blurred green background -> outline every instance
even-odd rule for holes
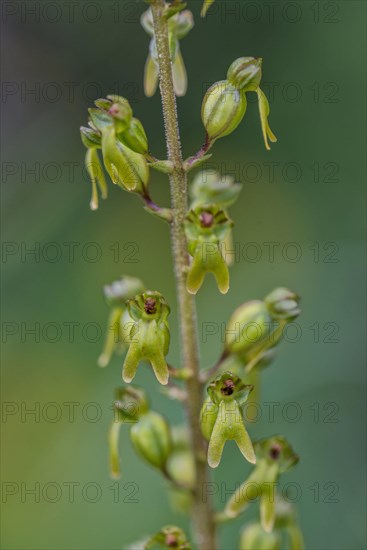
[[[97,212],[89,211],[90,185],[85,175],[79,130],[94,99],[112,92],[127,96],[148,132],[152,152],[163,159],[165,149],[159,95],[150,100],[143,98],[142,77],[149,40],[139,24],[144,2],[3,2],[2,101],[2,196],[3,222],[2,389],[3,393],[2,542],[3,549],[124,549],[135,540],[172,522],[187,527],[185,518],[170,510],[164,483],[157,473],[135,458],[125,431],[122,438],[123,478],[115,485],[108,477],[106,433],[111,419],[112,390],[121,383],[121,359],[116,356],[106,371],[96,365],[108,312],[100,289],[123,273],[140,276],[149,287],[160,290],[172,306],[170,362],[177,365],[179,356],[174,284],[167,227],[144,212],[137,198],[110,186],[110,195]],[[365,4],[361,2],[218,2],[205,21],[199,19],[200,1],[188,1],[197,25],[181,45],[189,76],[189,91],[178,103],[184,155],[194,154],[204,140],[199,111],[204,90],[213,82],[224,78],[230,62],[242,55],[262,56],[264,92],[272,92],[270,123],[279,140],[268,153],[263,146],[256,103],[251,101],[244,121],[235,133],[216,144],[213,162],[220,171],[233,174],[244,184],[240,199],[231,210],[240,256],[231,271],[230,294],[221,297],[209,279],[198,296],[202,364],[207,367],[216,360],[221,346],[220,326],[240,302],[262,297],[277,285],[289,286],[301,295],[303,313],[281,346],[276,362],[263,374],[262,417],[248,429],[254,438],[283,432],[302,458],[298,466],[280,482],[296,500],[307,549],[365,549],[365,366],[363,350],[365,312],[363,243],[364,227],[364,106]],[[217,485],[216,506],[221,509],[227,493],[250,471],[233,444],[227,445],[221,467],[213,474]],[[160,395],[149,368],[140,368],[136,381],[150,390],[152,404],[176,425],[184,419],[179,405]],[[258,512],[254,505],[247,515],[223,529],[220,549],[235,550],[241,526]],[[168,204],[167,180],[155,172],[150,179],[154,198]],[[207,322],[218,324],[219,335],[204,337]],[[269,418],[269,403],[276,403],[274,419]]]

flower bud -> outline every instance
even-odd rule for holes
[[[136,118],[132,118],[129,127],[123,132],[117,135],[118,140],[135,152],[143,155],[147,153],[148,149],[148,142],[146,134],[143,126],[141,122]]]
[[[191,31],[194,26],[194,20],[192,12],[189,10],[184,10],[170,18],[168,24],[169,30],[177,40],[181,40]]]
[[[265,367],[272,359],[274,354],[270,351],[281,341],[286,324],[297,317],[300,312],[299,305],[299,297],[288,289],[280,288],[275,290],[266,297],[264,301],[257,300],[248,302],[242,305],[234,312],[227,325],[225,348],[227,354],[235,354],[246,364],[248,371],[255,367],[260,367],[260,360]]]
[[[161,531],[149,539],[145,546],[145,550],[170,550],[174,548],[178,550],[191,550],[191,546],[188,541],[186,536],[182,529],[174,526],[166,526],[161,529]]]
[[[150,362],[156,377],[160,383],[166,385],[168,382],[169,372],[165,357],[168,352],[170,336],[167,320],[170,310],[161,294],[157,292],[148,291],[137,296],[128,302],[128,311],[134,322],[130,332],[130,342],[129,349],[124,362],[122,375],[125,382],[130,383],[135,376],[140,361],[145,360]]]
[[[108,306],[113,307],[126,306],[126,301],[132,298],[137,294],[143,292],[145,286],[140,279],[130,276],[125,276],[120,279],[113,282],[109,285],[105,285],[103,289],[106,301]]]
[[[125,131],[129,128],[132,118],[132,110],[128,100],[120,96],[113,95],[106,96],[112,103],[108,111],[113,120],[115,125],[115,129],[117,133],[121,133]]]
[[[262,72],[261,68],[262,64],[262,59],[260,58],[256,59],[252,57],[243,57],[234,61],[229,68],[227,75],[228,81],[236,87],[242,90],[246,91],[246,89],[252,89],[256,90],[261,82]]]
[[[242,408],[248,397],[253,387],[245,385],[237,376],[230,372],[225,372],[218,377],[209,385],[207,389],[209,397],[204,403],[201,413],[200,419],[202,432],[204,437],[209,440],[208,455],[208,463],[210,467],[214,468],[218,466],[220,462],[224,446],[227,440],[235,440],[243,456],[251,463],[256,463],[256,458],[251,441],[244,424]]]
[[[258,346],[259,343],[264,341],[268,337],[272,330],[272,319],[264,303],[259,300],[254,300],[246,303],[237,308],[230,319],[227,324],[225,336],[226,338],[225,347],[228,353],[239,355],[245,357],[254,346]]]
[[[150,411],[140,417],[138,422],[132,426],[130,433],[131,440],[138,454],[147,461],[151,465],[160,469],[164,469],[166,465],[172,446],[171,436],[169,427],[165,419],[156,412]]]
[[[80,127],[80,130],[82,142],[85,146],[85,147],[89,149],[96,148],[101,148],[101,134],[98,130],[91,128],[84,127]]]
[[[205,207],[200,207],[190,211],[186,218],[185,225],[185,230],[188,243],[189,252],[193,259],[187,277],[187,291],[195,295],[202,285],[206,274],[210,272],[214,274],[220,293],[226,294],[229,288],[229,276],[228,267],[225,260],[222,255],[220,243],[225,239],[233,224],[224,211],[215,206],[209,206]]]
[[[279,534],[275,532],[269,533],[265,532],[260,523],[253,523],[244,529],[241,535],[239,550],[280,550],[281,546],[281,540]]]
[[[100,133],[107,128],[113,128],[114,124],[112,116],[107,112],[98,108],[89,108],[88,111],[91,123]]]
[[[213,142],[217,139],[227,136],[235,130],[242,120],[245,114],[247,105],[247,101],[244,93],[226,80],[215,83],[210,87],[205,96],[203,101],[201,114],[203,124],[206,130],[209,140]]]
[[[228,502],[225,509],[225,514],[229,517],[236,517],[246,509],[248,505],[258,496],[260,496],[260,508],[261,524],[264,530],[268,532],[272,531],[275,520],[275,490],[279,475],[287,470],[297,463],[298,457],[283,436],[275,436],[256,442],[254,446],[257,458],[257,465],[248,478],[236,491]]]
[[[288,289],[280,287],[271,292],[265,299],[264,301],[270,313],[274,319],[282,319],[288,321],[292,321],[300,314],[299,301],[299,296]]]
[[[190,187],[190,193],[192,201],[191,209],[192,207],[194,209],[199,206],[210,205],[217,205],[223,208],[227,208],[233,204],[237,199],[242,189],[242,185],[234,182],[234,179],[230,176],[222,176],[216,172],[203,170],[196,175]]]
[[[133,191],[140,194],[144,193],[148,183],[149,177],[149,168],[144,156],[134,152],[120,142],[116,140],[115,132],[113,128],[103,129],[102,136],[102,148],[105,167],[113,182],[128,191]]]
[[[141,388],[129,385],[131,386],[120,387],[115,390],[115,398],[113,406],[115,414],[115,420],[122,423],[135,423],[144,415],[148,413],[149,409],[149,405],[145,391]]]

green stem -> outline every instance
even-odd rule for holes
[[[153,15],[155,40],[157,47],[159,70],[159,78],[167,145],[168,159],[173,163],[173,171],[170,175],[171,198],[173,214],[173,221],[171,225],[171,235],[178,301],[181,339],[182,365],[191,375],[186,381],[188,396],[186,406],[196,469],[196,483],[192,513],[192,523],[196,546],[198,550],[216,550],[215,524],[211,503],[206,497],[206,490],[209,479],[206,458],[205,443],[201,434],[199,420],[202,401],[202,388],[199,377],[199,358],[195,300],[186,290],[186,275],[189,264],[189,259],[183,223],[187,212],[187,175],[184,169],[178,124],[176,100],[173,84],[167,21],[164,15],[165,4],[164,0],[151,0],[151,7]]]

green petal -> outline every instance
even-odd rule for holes
[[[121,475],[120,465],[119,448],[119,438],[121,423],[119,422],[113,422],[110,429],[108,437],[109,447],[110,474],[113,479],[119,479]]]
[[[111,312],[109,317],[107,329],[107,333],[103,350],[98,360],[98,365],[101,367],[106,367],[109,363],[113,352],[115,348],[118,343],[120,333],[119,326],[120,320],[123,312],[123,308],[113,308]]]
[[[262,492],[260,500],[260,518],[263,529],[268,533],[272,532],[274,526],[275,520],[275,483],[277,479],[279,473],[279,469],[277,464],[273,464],[268,466],[267,470],[265,475],[266,479],[262,486]]]
[[[140,350],[138,346],[134,344],[130,344],[129,349],[124,361],[122,373],[122,378],[126,383],[130,383],[134,379],[141,356]]]
[[[277,140],[276,136],[272,132],[268,123],[268,117],[270,113],[270,107],[267,99],[263,91],[259,88],[257,88],[258,100],[259,110],[262,130],[265,146],[267,150],[271,150],[268,141],[268,137],[271,142],[276,142]]]
[[[290,550],[304,550],[305,546],[304,545],[304,541],[303,536],[301,531],[297,525],[292,525],[287,528],[287,530],[289,538],[289,543]]]
[[[163,354],[158,351],[158,352],[153,355],[149,357],[154,372],[157,379],[162,385],[167,385],[169,378],[169,372],[167,364]]]
[[[201,17],[205,17],[206,14],[211,5],[213,4],[215,0],[204,0],[204,3],[201,12]]]
[[[158,70],[156,64],[149,53],[147,59],[145,66],[144,79],[144,92],[147,97],[152,97],[155,93],[157,89],[158,81]]]
[[[211,468],[215,468],[219,465],[223,451],[224,446],[226,441],[226,438],[223,432],[223,423],[221,417],[221,413],[219,412],[211,435],[208,450],[208,463]],[[223,401],[220,406],[221,407]]]
[[[226,294],[229,289],[229,272],[227,263],[224,260],[219,250],[218,250],[220,257],[218,255],[218,261],[215,268],[214,275],[219,289],[222,294]]]
[[[186,94],[188,82],[187,81],[187,74],[184,62],[182,56],[181,52],[178,50],[176,54],[175,60],[172,66],[174,88],[176,96],[181,97]]]
[[[194,256],[189,272],[187,276],[186,287],[187,285],[187,291],[191,294],[196,294],[201,287],[204,281],[206,271],[203,269],[202,256],[201,252],[197,252]]]
[[[250,463],[255,464],[256,462],[256,457],[251,440],[243,423],[237,425],[234,433],[236,434],[234,438],[240,450],[243,455]]]
[[[248,505],[256,499],[261,493],[261,488],[263,483],[266,479],[266,474],[268,466],[265,460],[260,460],[248,478],[235,492],[227,503],[225,509],[225,514],[229,517],[236,517],[246,509]]]

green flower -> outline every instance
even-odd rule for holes
[[[162,528],[160,532],[155,535],[147,542],[145,546],[145,550],[170,550],[174,548],[178,550],[191,550],[191,546],[187,539],[185,534],[182,529],[174,526],[167,526]]]
[[[215,379],[207,388],[208,393],[208,397],[203,405],[201,413],[201,428],[204,437],[209,440],[208,455],[208,464],[213,468],[217,467],[220,462],[224,446],[227,440],[234,440],[237,444],[244,457],[251,463],[256,463],[256,456],[249,436],[244,425],[243,414],[243,406],[253,388],[254,387],[246,385],[236,376],[230,372],[225,372]]]
[[[142,389],[131,386],[119,388],[115,391],[115,399],[113,407],[114,413],[114,418],[110,428],[108,436],[109,452],[110,474],[112,478],[117,479],[121,476],[120,461],[119,445],[120,429],[123,424],[130,424],[138,421],[140,417],[148,412],[149,408],[145,393]]]
[[[103,199],[107,197],[107,187],[98,155],[97,149],[102,149],[104,165],[113,183],[117,184],[125,190],[135,192],[141,195],[146,195],[149,176],[149,168],[145,156],[148,152],[148,141],[143,127],[140,121],[132,116],[133,112],[129,103],[125,98],[115,95],[110,95],[105,99],[99,99],[95,101],[96,108],[89,109],[90,128],[80,127],[82,143],[87,147],[86,166],[92,182],[92,192],[91,209],[98,209],[98,203],[97,184],[100,188]]]
[[[190,195],[192,200],[191,209],[208,205],[215,205],[223,209],[227,216],[227,208],[231,206],[237,199],[242,189],[242,185],[234,182],[234,179],[230,176],[222,176],[217,172],[201,170],[194,179],[190,187]],[[231,266],[234,260],[233,243],[232,229],[230,229],[221,244],[227,265]]]
[[[98,360],[99,366],[106,367],[109,363],[114,352],[124,351],[128,337],[127,329],[129,332],[134,323],[127,310],[126,301],[145,289],[145,285],[137,278],[128,276],[124,276],[119,280],[115,281],[111,284],[104,287],[104,293],[107,304],[110,309],[110,313],[108,321],[106,338],[103,350]]]
[[[157,379],[162,384],[168,384],[169,372],[165,357],[168,353],[170,336],[167,318],[171,310],[159,292],[146,291],[128,302],[128,310],[130,315],[134,322],[129,335],[130,339],[129,349],[124,362],[122,374],[124,381],[128,383],[132,381],[135,376],[140,361],[145,360],[150,362]]]
[[[175,94],[178,96],[185,96],[187,89],[187,75],[185,66],[180,49],[180,45],[179,41],[187,35],[192,28],[194,24],[192,13],[188,10],[185,10],[170,16],[168,20],[169,38],[170,51],[172,62],[172,72]],[[152,13],[149,8],[141,17],[141,23],[145,31],[152,37],[149,48],[149,52],[145,67],[144,82],[144,90],[147,97],[151,97],[155,94],[158,83],[158,57],[154,35]]]
[[[206,274],[210,272],[215,276],[220,293],[226,294],[229,288],[229,276],[228,267],[225,260],[222,255],[220,243],[225,239],[234,223],[227,216],[224,211],[215,206],[207,206],[205,207],[198,207],[188,213],[185,223],[185,230],[188,243],[189,252],[193,259],[187,277],[187,291],[195,295],[202,285]]]
[[[261,525],[266,532],[272,532],[275,520],[275,487],[280,474],[288,470],[300,460],[287,441],[283,436],[274,436],[255,443],[255,449],[258,463],[248,478],[233,495],[226,505],[225,512],[228,517],[236,517],[245,510],[250,502],[260,496],[260,507]]]

